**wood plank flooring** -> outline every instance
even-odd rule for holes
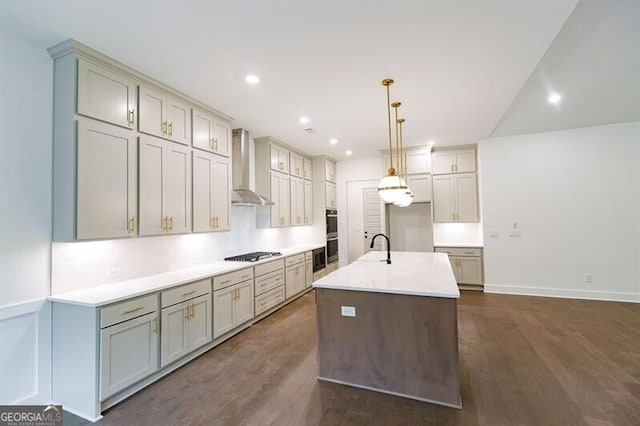
[[[501,295],[464,291],[458,305],[458,317],[462,410],[453,409],[316,380],[316,328],[314,294],[310,293],[106,412],[99,424],[106,425],[496,425],[640,425],[640,304]],[[80,424],[70,416],[66,416],[65,424]]]

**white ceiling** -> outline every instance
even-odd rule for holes
[[[225,1],[167,0],[127,2],[99,0],[0,0],[0,26],[46,48],[71,37],[183,92],[235,118],[234,127],[247,128],[254,137],[270,135],[313,155],[325,153],[342,160],[346,149],[351,149],[356,157],[368,157],[387,147],[385,92],[380,83],[383,78],[395,78],[391,99],[401,101],[400,116],[406,118],[404,145],[420,145],[432,138],[438,146],[471,143],[489,137],[524,85],[529,100],[541,97],[543,88],[530,77],[541,60],[577,4],[577,0],[535,1],[364,1],[350,0],[284,1],[247,0]],[[248,86],[243,79],[247,72],[257,73],[263,81],[257,86]],[[302,114],[312,118],[306,127],[297,122]],[[568,44],[564,49],[584,48],[589,39],[580,44]],[[341,143],[331,147],[327,141],[335,136]],[[567,62],[559,51],[553,60]],[[316,131],[312,135],[303,130],[310,126]],[[640,3],[619,1],[634,6]]]

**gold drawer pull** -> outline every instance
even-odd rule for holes
[[[242,275],[241,278],[242,279],[248,278],[252,276],[250,274],[248,275]]]
[[[154,317],[153,322],[153,329],[152,331],[157,334],[158,332],[158,321],[157,317]]]
[[[231,282],[230,278],[229,280],[225,280],[221,281],[221,285],[222,284],[230,283]]]
[[[124,315],[139,311],[140,310],[144,309],[143,305],[138,307],[127,310],[124,311],[123,314]]]
[[[128,113],[128,123],[131,125],[135,124],[134,123],[134,109],[130,109]]]
[[[183,297],[186,296],[193,294],[197,292],[197,290],[191,290],[193,291],[186,292],[182,294]]]
[[[163,135],[166,135],[167,133],[167,121],[163,121],[162,126],[162,131]]]
[[[168,123],[168,130],[169,136],[172,136],[172,122]]]

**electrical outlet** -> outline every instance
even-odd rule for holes
[[[489,236],[491,238],[499,238],[499,232],[496,230],[491,230]]]
[[[347,306],[341,306],[341,314],[342,316],[351,317],[356,317],[356,309],[355,307]]]
[[[106,278],[109,279],[113,279],[119,277],[120,275],[121,270],[120,267],[111,267],[113,268],[108,268],[106,272]]]
[[[592,283],[592,275],[591,273],[587,273],[586,275],[585,273],[585,277],[584,279],[585,283]]]

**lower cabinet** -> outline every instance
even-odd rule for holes
[[[306,259],[305,262],[305,287],[307,288],[311,287],[311,286],[313,282],[313,261],[310,259]]]
[[[456,280],[459,285],[464,285],[482,287],[484,283],[483,274],[483,265],[482,248],[472,247],[468,248],[462,247],[436,247],[435,252],[448,253],[450,261]]]
[[[100,399],[103,400],[146,377],[158,370],[158,342],[159,325],[157,311],[157,295],[152,295],[117,304],[101,309],[101,320],[100,341],[101,352],[100,387]]]
[[[328,264],[326,268],[326,274],[328,274],[335,271],[339,268],[339,263],[340,262],[336,261],[335,262]]]
[[[207,279],[161,293],[162,304],[161,317],[161,368],[177,360],[198,348],[212,341],[212,314],[211,280]]]
[[[226,287],[214,290],[213,299],[213,337],[217,338],[234,329],[238,326],[254,318],[253,273],[251,273],[251,278],[236,284],[230,284]],[[214,289],[215,289],[216,280],[218,277],[214,277]],[[221,279],[220,282],[226,281],[228,279]],[[220,277],[226,277],[225,275]]]
[[[254,267],[255,283],[254,293],[255,295],[255,314],[259,315],[280,304],[285,300],[284,287],[284,261],[281,259],[259,265]]]
[[[306,286],[305,273],[305,253],[285,258],[286,269],[285,274],[285,295],[287,299],[299,293],[304,290]]]

